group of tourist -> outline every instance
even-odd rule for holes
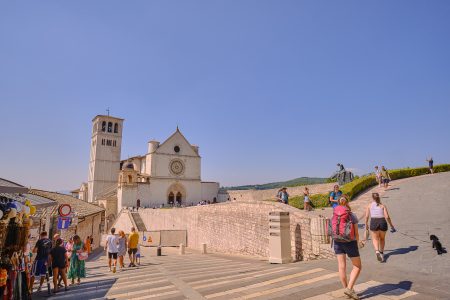
[[[375,175],[377,183],[378,183],[379,187],[383,186],[386,190],[388,187],[389,183],[391,180],[391,178],[389,172],[383,165],[380,170],[378,166],[375,166]]]
[[[88,235],[84,243],[79,235],[74,235],[65,243],[58,233],[53,236],[53,240],[49,240],[47,232],[43,231],[40,236],[34,247],[30,252],[29,256],[32,257],[35,252],[36,256],[31,267],[31,275],[29,287],[30,293],[32,293],[35,278],[40,278],[39,286],[37,291],[41,290],[47,276],[53,275],[53,292],[57,293],[60,287],[63,287],[62,282],[66,291],[68,290],[68,284],[67,279],[71,280],[72,285],[75,284],[75,279],[79,285],[82,278],[86,278],[85,265],[85,261],[90,253],[93,240],[91,236]]]
[[[276,197],[277,201],[282,203],[285,204],[289,204],[289,194],[287,193],[287,189],[286,187],[282,187],[282,188],[278,190]],[[304,199],[304,210],[311,211],[313,208],[310,201],[310,193],[309,188],[305,186],[304,189],[303,193]]]
[[[139,234],[133,226],[131,232],[127,237],[122,229],[116,236],[116,229],[111,227],[110,233],[107,237],[106,241],[105,248],[108,254],[108,264],[110,272],[116,273],[117,260],[119,260],[119,266],[121,270],[125,267],[124,258],[128,252],[130,262],[128,267],[136,267],[136,263],[140,264]]]
[[[343,286],[345,295],[356,300],[360,298],[353,289],[355,283],[361,271],[362,266],[359,249],[365,246],[370,231],[376,257],[379,262],[385,262],[384,251],[385,239],[389,224],[392,233],[396,231],[391,219],[386,205],[382,204],[378,193],[372,193],[372,202],[366,207],[365,214],[365,231],[364,238],[360,241],[358,230],[358,219],[351,209],[348,196],[344,194],[339,190],[339,186],[335,184],[333,192],[330,193],[330,201],[333,207],[333,216],[330,222],[330,229],[333,240],[333,246],[338,262],[340,279]],[[350,258],[353,267],[348,280],[346,272],[346,255]],[[349,227],[349,230],[344,229]]]

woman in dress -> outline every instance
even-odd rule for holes
[[[127,239],[125,234],[123,230],[120,230],[119,233],[119,242],[118,249],[119,265],[121,269],[124,268],[124,256],[126,255],[127,245]]]
[[[81,278],[85,278],[86,277],[85,266],[85,261],[78,258],[78,254],[83,253],[81,252],[86,252],[86,248],[81,239],[78,235],[74,235],[76,236],[73,236],[73,247],[70,259],[70,266],[68,274],[68,278],[71,279],[73,285],[75,281],[75,278],[77,278],[77,283],[80,284],[81,280]]]

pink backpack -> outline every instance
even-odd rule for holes
[[[347,207],[341,206],[335,206],[332,219],[328,221],[328,233],[334,241],[343,242],[349,242],[355,240],[355,232],[354,227],[352,222],[351,211]]]

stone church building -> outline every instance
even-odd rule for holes
[[[98,115],[93,120],[89,167],[88,182],[81,185],[78,197],[86,201],[97,204],[106,209],[106,220],[110,225],[123,207],[158,207],[170,205],[195,205],[202,201],[217,202],[219,190],[219,182],[202,182],[201,177],[201,159],[198,146],[191,145],[178,128],[169,138],[162,143],[155,141],[148,142],[147,153],[143,155],[132,157],[126,160],[120,160],[121,150],[123,119],[110,116]]]

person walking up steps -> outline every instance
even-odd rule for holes
[[[118,251],[119,265],[121,269],[125,267],[124,262],[124,256],[126,255],[127,249],[127,239],[125,234],[123,230],[120,230],[119,233],[119,237],[118,241],[119,241],[118,247]]]
[[[391,232],[396,232],[395,228],[392,223],[386,206],[381,203],[380,197],[378,193],[372,193],[372,197],[373,201],[367,206],[365,216],[365,223],[366,229],[370,228],[373,244],[374,248],[376,252],[376,256],[379,262],[384,262],[384,257],[385,238],[388,228],[388,222],[391,227]],[[368,239],[365,235],[363,243]],[[369,217],[370,219],[370,227],[368,227]]]
[[[68,289],[66,270],[68,263],[66,252],[67,252],[63,244],[63,240],[59,237],[55,242],[55,247],[51,250],[50,255],[51,259],[51,263],[53,270],[53,275],[54,293],[57,293],[59,285],[58,283],[59,275],[64,283],[66,292]]]
[[[136,231],[134,227],[132,227],[131,230],[128,241],[128,252],[130,260],[130,264],[129,267],[136,267],[135,263],[136,259],[136,255],[139,241],[139,235]]]
[[[105,246],[105,250],[107,250],[108,256],[108,262],[109,270],[113,272],[114,274],[116,271],[117,260],[119,249],[119,240],[117,236],[115,234],[115,228],[111,228],[110,233],[107,237]],[[113,269],[111,269],[111,265],[113,265]],[[113,262],[112,264],[112,260],[114,260]]]
[[[338,263],[340,280],[344,288],[344,294],[353,299],[358,300],[360,299],[353,288],[362,268],[361,260],[358,247],[359,242],[358,225],[358,219],[351,211],[347,197],[344,195],[338,199],[338,204],[333,211],[333,216],[329,224],[329,233],[333,239],[334,249]],[[346,255],[349,257],[353,266],[349,280],[347,279],[346,268]]]
[[[47,236],[47,232],[44,231],[40,233],[40,239],[36,243],[34,248],[32,252],[36,253],[36,257],[33,263],[32,268],[32,272],[30,284],[30,294],[32,293],[32,289],[34,284],[35,277],[40,278],[40,283],[37,291],[41,290],[47,273],[48,261],[49,255],[52,248],[52,244],[51,240]]]
[[[85,263],[84,259],[80,259],[85,252],[86,254],[86,248],[79,235],[73,235],[73,248],[70,260],[70,265],[68,274],[67,278],[71,279],[72,285],[75,283],[75,278],[77,278],[77,282],[78,286],[81,282],[81,278],[86,278]]]

